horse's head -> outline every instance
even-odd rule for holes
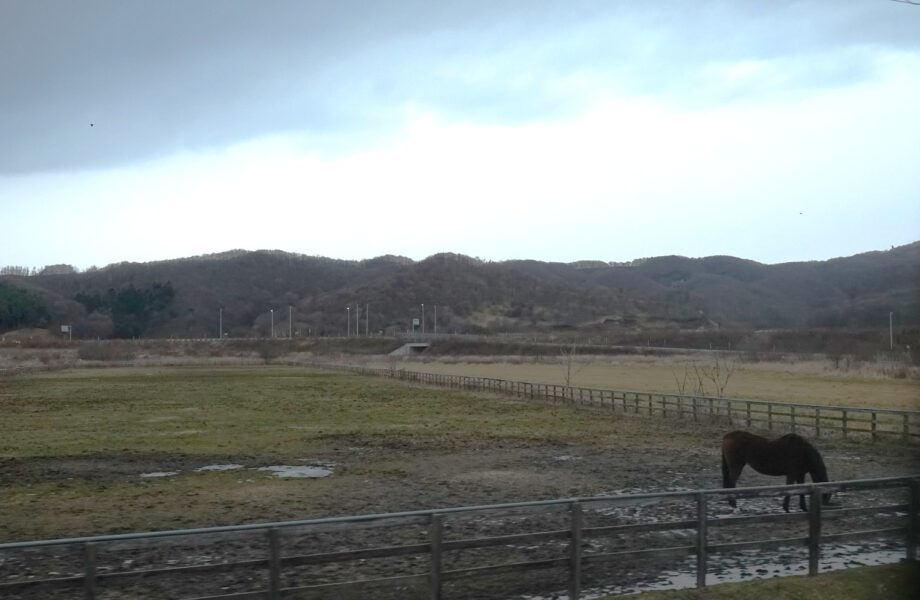
[[[805,451],[806,465],[806,469],[811,475],[813,482],[825,482],[829,481],[827,469],[822,456],[818,450],[812,445],[806,442]]]

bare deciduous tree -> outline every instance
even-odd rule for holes
[[[725,388],[726,388],[731,377],[736,370],[737,364],[733,359],[724,360],[717,357],[712,363],[701,368],[702,375],[712,382],[714,388],[714,392],[717,397],[723,397]]]
[[[718,397],[723,397],[726,388],[737,367],[737,363],[733,360],[724,360],[717,357],[709,364],[701,365],[685,366],[682,378],[672,371],[679,394],[707,395],[707,385],[712,385],[712,393]]]
[[[577,344],[573,342],[570,348],[565,347],[560,350],[561,360],[561,364],[563,371],[565,386],[571,386],[572,379],[585,365],[578,365],[576,358],[577,354]]]

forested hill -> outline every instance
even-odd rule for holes
[[[828,261],[768,265],[723,255],[698,259],[675,256],[648,258],[621,265],[592,261],[565,264],[523,260],[488,262],[456,254],[438,254],[418,262],[389,255],[362,261],[337,260],[275,251],[236,251],[184,259],[146,263],[122,263],[79,273],[58,264],[37,274],[0,275],[0,331],[26,326],[45,326],[60,332],[59,324],[72,324],[77,337],[215,337],[222,319],[223,331],[230,336],[269,335],[272,321],[277,335],[343,335],[347,325],[354,333],[356,310],[361,331],[404,332],[425,308],[425,331],[476,333],[573,329],[618,332],[655,329],[838,327],[887,327],[890,311],[901,325],[920,325],[920,243]]]

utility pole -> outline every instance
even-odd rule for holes
[[[422,302],[421,306],[422,322],[421,324],[422,334],[424,337],[425,331],[425,315],[424,304]]]
[[[271,338],[275,337],[273,317],[273,309],[270,309],[271,317]]]
[[[346,337],[350,337],[350,305],[348,305],[347,307],[346,305],[347,317],[347,330]]]

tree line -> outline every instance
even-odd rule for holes
[[[38,295],[29,291],[4,282],[0,282],[0,331],[7,331],[24,327],[46,327],[51,318],[51,312],[45,301]]]
[[[119,290],[110,287],[104,294],[96,293],[77,293],[73,298],[83,305],[87,313],[106,312],[111,316],[115,337],[124,338],[140,337],[148,328],[153,317],[167,308],[172,302],[175,296],[175,291],[169,281],[164,284],[156,283],[147,288],[138,288],[131,284]]]

